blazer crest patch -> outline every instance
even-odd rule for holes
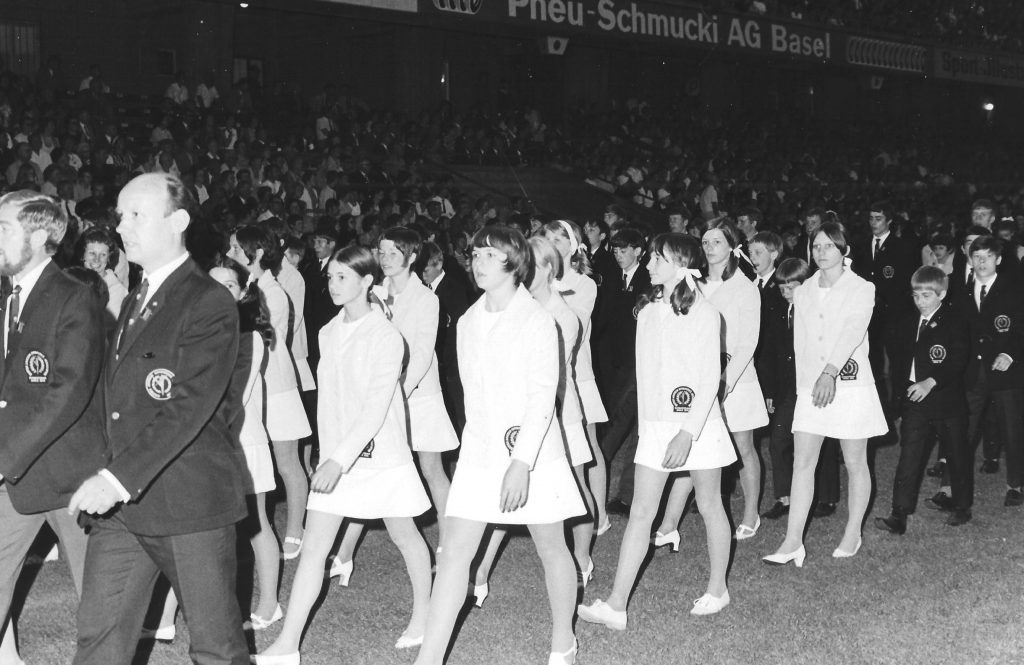
[[[997,315],[994,320],[994,326],[997,332],[1001,332],[1000,333],[1009,331],[1011,324],[1011,317],[1004,315]]]
[[[520,426],[512,426],[505,431],[504,438],[504,444],[510,456],[513,452],[520,429]]]
[[[147,376],[145,380],[145,389],[150,397],[157,400],[163,401],[170,400],[173,384],[174,373],[167,369],[159,368],[151,371]]]
[[[933,345],[929,350],[929,357],[933,363],[938,364],[942,363],[946,359],[947,351],[945,347],[941,345]]]
[[[844,365],[839,374],[840,380],[847,381],[856,380],[859,372],[859,366],[857,362],[851,358],[850,358]]]
[[[692,389],[686,386],[680,386],[673,390],[670,397],[674,413],[689,413],[695,393]]]
[[[24,365],[27,376],[30,383],[44,383],[47,381],[50,369],[50,363],[46,356],[41,352],[37,350],[33,350],[27,354]]]
[[[359,458],[371,458],[375,447],[375,439],[371,439],[361,452]]]

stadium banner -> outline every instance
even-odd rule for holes
[[[414,13],[418,11],[418,0],[322,0],[324,1],[339,4],[351,5],[375,9],[379,9],[408,12]]]
[[[489,21],[531,27],[546,35],[570,36],[581,33],[631,39],[656,40],[665,43],[796,58],[824,62],[843,58],[846,35],[820,27],[769,19],[758,16],[708,12],[697,7],[651,0],[419,0],[421,15],[442,15],[470,20]]]
[[[1003,56],[990,54],[935,48],[934,75],[939,78],[1017,87],[1024,87],[1024,58]]]

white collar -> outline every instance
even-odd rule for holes
[[[148,281],[147,300],[151,299],[152,297],[172,273],[184,264],[189,258],[190,254],[186,251],[176,258],[150,273],[143,272],[143,279]]]
[[[627,285],[631,282],[633,277],[640,265],[638,260],[631,269],[621,272],[626,279]]]
[[[442,268],[437,277],[429,283],[429,286],[432,291],[436,291],[437,287],[444,278],[446,273]]]
[[[879,242],[880,246],[883,246],[885,242],[890,235],[891,234],[891,230],[886,232],[880,236],[874,236],[872,243],[873,245],[877,242]]]
[[[20,308],[23,309],[29,295],[41,276],[42,272],[51,261],[50,257],[46,259],[22,277],[18,279],[12,277],[12,285],[21,287],[20,296]]]

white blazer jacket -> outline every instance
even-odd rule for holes
[[[708,297],[708,301],[721,312],[724,322],[723,351],[728,355],[724,375],[726,394],[730,393],[738,382],[754,382],[758,380],[753,361],[753,357],[758,341],[760,326],[760,294],[756,286],[740,271],[736,270],[731,278],[725,281]]]

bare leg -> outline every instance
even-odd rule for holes
[[[607,465],[597,437],[595,424],[587,424],[585,429],[592,451],[594,462],[587,470],[589,480],[588,485],[591,489],[596,509],[596,522],[599,527],[609,521],[606,509],[608,486]]]
[[[7,621],[3,628],[2,642],[0,640],[0,664],[7,665],[24,665],[18,653],[14,629],[14,625],[13,616],[9,616]]]
[[[362,522],[349,520],[346,525],[341,540],[337,556],[338,560],[345,563],[351,561],[354,557],[354,551],[366,525]]]
[[[650,547],[650,532],[669,474],[638,464],[635,469],[636,477],[633,500],[628,521],[624,532],[612,590],[606,603],[615,610],[622,611],[626,609],[631,590],[635,582],[640,567]]]
[[[413,665],[442,665],[459,612],[465,602],[469,576],[469,568],[479,546],[486,524],[449,516],[445,537],[441,544],[444,549],[439,558],[437,574],[429,605],[424,642]]]
[[[731,433],[742,462],[742,467],[739,471],[740,482],[744,498],[744,510],[741,524],[754,528],[759,515],[759,506],[761,467],[761,462],[754,444],[754,434],[752,430]]]
[[[861,528],[870,498],[871,488],[871,479],[867,459],[867,440],[863,439],[856,440],[840,440],[848,476],[848,504],[849,516],[840,547],[845,552],[853,552],[861,536]]]
[[[308,526],[291,591],[287,610],[280,635],[263,653],[267,655],[282,655],[298,652],[303,630],[309,618],[310,613],[324,586],[324,564],[344,518],[339,516],[311,510],[307,514]]]
[[[174,627],[179,604],[174,592],[169,586],[168,589],[159,623],[159,628],[165,628]]]
[[[590,555],[595,527],[595,501],[592,493],[586,482],[586,474],[584,465],[579,465],[572,468],[580,486],[587,508],[588,514],[579,520],[572,528],[574,558],[581,572],[585,572],[590,565],[591,561]]]
[[[442,453],[435,452],[420,451],[416,453],[420,469],[425,481],[437,514],[438,530],[438,542],[443,541],[445,524],[444,515],[451,483],[445,472],[442,459]]]
[[[279,543],[269,523],[266,511],[266,493],[260,493],[255,496],[259,526],[259,532],[250,537],[250,542],[253,549],[259,594],[259,599],[255,614],[263,619],[270,619],[278,603],[278,585],[280,569]]]
[[[298,442],[294,440],[272,441],[272,448],[278,472],[284,484],[287,504],[286,537],[303,539],[303,518],[305,513],[308,491],[308,479],[299,461]],[[290,552],[294,551],[296,546],[286,543],[285,548]]]
[[[551,652],[564,652],[573,648],[573,637],[572,621],[575,610],[577,590],[574,562],[565,541],[563,521],[544,525],[530,525],[529,529],[539,556],[543,565],[552,618]]]
[[[690,477],[685,475],[675,475],[669,481],[670,489],[662,521],[657,532],[668,534],[678,529],[682,517],[686,502],[693,488],[693,483]]]
[[[487,583],[495,561],[496,557],[501,545],[508,535],[507,530],[496,526],[492,531],[488,540],[483,556],[477,569],[474,579],[474,585],[482,585]]]
[[[776,552],[780,554],[789,554],[797,550],[803,543],[803,536],[814,493],[814,476],[823,440],[823,436],[802,432],[794,432],[794,451],[793,474],[786,536],[784,542]]]
[[[408,637],[418,637],[424,633],[431,590],[431,560],[428,546],[412,518],[386,518],[384,521],[390,537],[397,546],[405,561],[413,592],[413,609],[409,623],[403,634]]]
[[[726,591],[726,574],[730,555],[731,541],[730,525],[724,508],[721,490],[721,469],[691,470],[691,476],[700,513],[706,527],[710,574],[707,590],[713,597],[721,597]]]

